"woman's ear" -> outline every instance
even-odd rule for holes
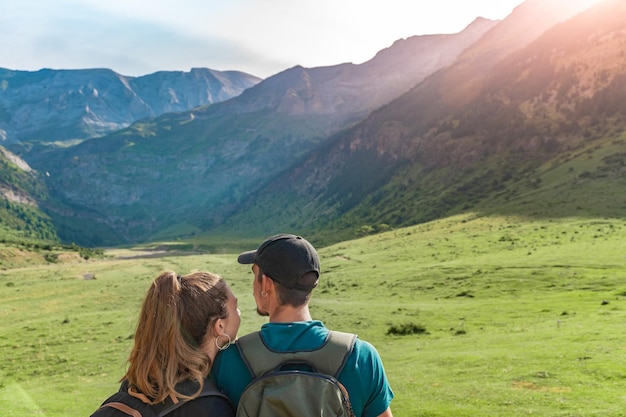
[[[213,323],[209,325],[208,333],[213,336],[218,336],[224,334],[224,323],[222,319],[218,317]]]

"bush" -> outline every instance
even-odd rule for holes
[[[386,334],[389,335],[399,335],[424,334],[429,334],[424,326],[412,323],[404,323],[406,324],[394,325],[390,326]]]

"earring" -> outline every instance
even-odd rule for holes
[[[229,335],[224,333],[215,337],[215,344],[219,351],[222,351],[228,348],[232,343],[232,341]],[[219,344],[219,338],[221,337],[225,337],[229,340],[228,341],[225,345],[221,346]]]
[[[268,293],[264,291],[262,291],[261,294],[262,297],[267,297]]]

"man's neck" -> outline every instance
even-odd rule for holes
[[[270,322],[281,323],[287,322],[310,321],[312,320],[308,305],[299,307],[285,306],[277,307],[274,311],[270,312],[269,319]]]

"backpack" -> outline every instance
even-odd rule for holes
[[[187,402],[181,399],[175,404],[170,397],[163,402],[158,404],[151,405],[144,402],[140,399],[128,393],[128,385],[126,380],[121,386],[120,390],[105,400],[102,404],[90,417],[162,417],[178,408]],[[205,380],[202,391],[196,398],[207,396],[218,396],[226,398],[229,401],[225,394],[215,388],[209,381]],[[177,389],[181,392],[189,395],[196,392],[198,388],[198,384],[191,381],[184,381],[182,386],[178,385]]]
[[[269,350],[262,340],[258,331],[239,338],[236,345],[253,378],[242,394],[237,409],[236,417],[329,417],[333,416],[354,417],[347,392],[337,378],[354,346],[357,335],[331,331],[325,344],[319,349],[311,351],[291,352],[282,353]]]

